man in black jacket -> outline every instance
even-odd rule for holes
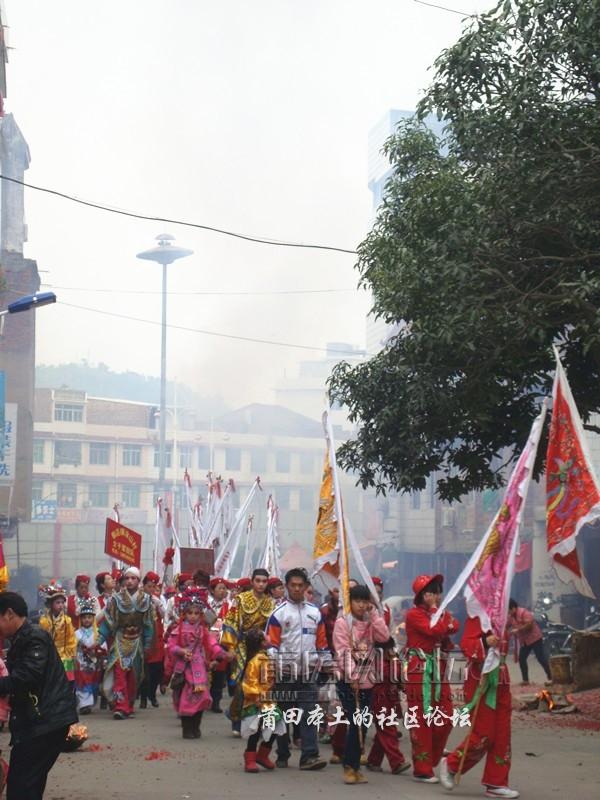
[[[11,640],[6,663],[10,675],[0,679],[0,696],[9,696],[11,707],[10,726],[12,747],[7,785],[7,800],[42,800],[48,774],[62,750],[70,724],[77,722],[75,695],[67,681],[63,665],[50,636],[38,626],[30,624],[27,618],[27,605],[21,596],[13,592],[0,592],[0,638]]]

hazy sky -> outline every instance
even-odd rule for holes
[[[462,17],[407,0],[172,0],[5,0],[9,29],[8,110],[13,113],[31,148],[32,162],[25,180],[126,210],[192,221],[271,238],[355,247],[369,228],[372,201],[367,186],[367,132],[389,108],[412,108],[429,80],[428,69],[438,53],[459,36]],[[153,320],[160,318],[160,267],[134,257],[165,229],[196,254],[170,268],[170,292],[169,321],[183,326],[318,347],[334,339],[364,346],[367,297],[357,292],[353,256],[264,246],[195,230],[118,217],[27,190],[28,257],[37,259],[44,280],[56,287],[79,287],[83,290],[55,289],[61,301]],[[320,353],[239,342],[193,333],[169,331],[169,373],[201,392],[222,393],[230,403],[272,402],[272,388],[285,369],[293,374],[298,361]],[[86,359],[150,374],[159,374],[160,328],[57,305],[38,313],[37,360],[39,364]],[[337,294],[202,297],[184,293],[206,289],[226,291],[334,289],[347,291]],[[489,0],[448,0],[448,4],[470,14],[490,6]],[[127,294],[139,289],[156,294]]]

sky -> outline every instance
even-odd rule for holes
[[[371,196],[367,186],[367,134],[389,108],[412,109],[431,79],[430,66],[442,49],[459,38],[462,16],[407,0],[225,0],[216,3],[202,0],[5,0],[10,44],[6,111],[14,114],[33,156],[26,181],[124,210],[199,223],[272,239],[356,248],[372,222]],[[284,373],[294,375],[299,361],[318,357],[328,340],[364,346],[368,294],[357,289],[358,275],[352,254],[259,245],[191,228],[126,218],[27,190],[25,199],[29,238],[24,255],[37,260],[43,281],[55,288],[60,303],[37,313],[37,362],[48,364],[83,360],[157,376],[160,368],[160,327],[99,314],[96,310],[157,322],[160,318],[160,266],[137,259],[135,254],[155,245],[154,237],[167,231],[195,254],[169,267],[169,323],[193,329],[300,345],[313,350],[252,343],[172,329],[168,337],[168,374],[203,394],[221,394],[230,405],[273,401],[273,388]],[[448,7],[472,14],[490,7],[490,0],[448,0]],[[203,290],[262,294],[192,294]],[[274,294],[307,289],[311,294]]]

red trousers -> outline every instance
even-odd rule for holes
[[[422,693],[423,673],[410,668],[416,659],[411,659],[409,663],[409,672],[404,686],[407,700],[408,716],[406,726],[409,730],[412,749],[413,771],[414,776],[430,777],[434,774],[433,769],[440,761],[446,744],[452,729],[452,718],[453,710],[450,687],[446,681],[441,683],[439,700],[435,700],[435,688],[432,684],[431,706],[434,710],[438,708],[447,716],[438,720],[441,724],[437,725],[431,720],[425,719],[424,714]],[[417,719],[413,722],[413,716]]]
[[[496,701],[496,709],[491,709],[486,703],[484,694],[480,701],[474,726],[470,730],[470,735],[448,757],[448,767],[451,772],[457,773],[465,746],[468,748],[462,772],[467,772],[486,755],[486,761],[482,781],[484,785],[500,787],[508,786],[511,757],[511,722],[512,702],[509,682],[505,670],[501,669]],[[465,697],[468,703],[473,696],[479,683],[478,678],[469,676],[464,684]],[[474,708],[471,717],[476,713]]]
[[[342,759],[345,748],[347,728],[349,726],[342,724],[337,724],[333,733],[331,743],[333,753]]]
[[[137,694],[136,675],[133,669],[124,670],[117,660],[114,666],[113,676],[113,692],[114,702],[113,711],[120,711],[129,714],[133,712],[133,706]]]
[[[397,734],[398,728],[394,725],[385,725],[381,727],[377,720],[377,714],[382,712],[389,716],[394,709],[398,714],[399,702],[399,694],[396,686],[383,683],[374,686],[372,697],[372,711],[374,718],[374,724],[375,737],[368,756],[368,763],[375,766],[381,766],[385,754],[392,771],[404,764],[406,760],[399,748]],[[402,717],[398,716],[401,724]]]

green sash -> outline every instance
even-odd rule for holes
[[[423,675],[422,694],[423,709],[425,713],[432,707],[431,703],[432,695],[432,681],[434,685],[434,698],[436,702],[440,700],[441,692],[441,681],[439,667],[439,660],[435,658],[435,654],[430,654],[426,653],[420,648],[411,648],[407,651],[409,656],[415,656],[426,663],[425,664]]]
[[[485,674],[480,681],[474,694],[470,702],[464,708],[464,710],[471,712],[480,700],[483,693],[484,693],[486,705],[495,711],[497,700],[497,692],[499,681],[500,664],[497,667],[490,672]]]

